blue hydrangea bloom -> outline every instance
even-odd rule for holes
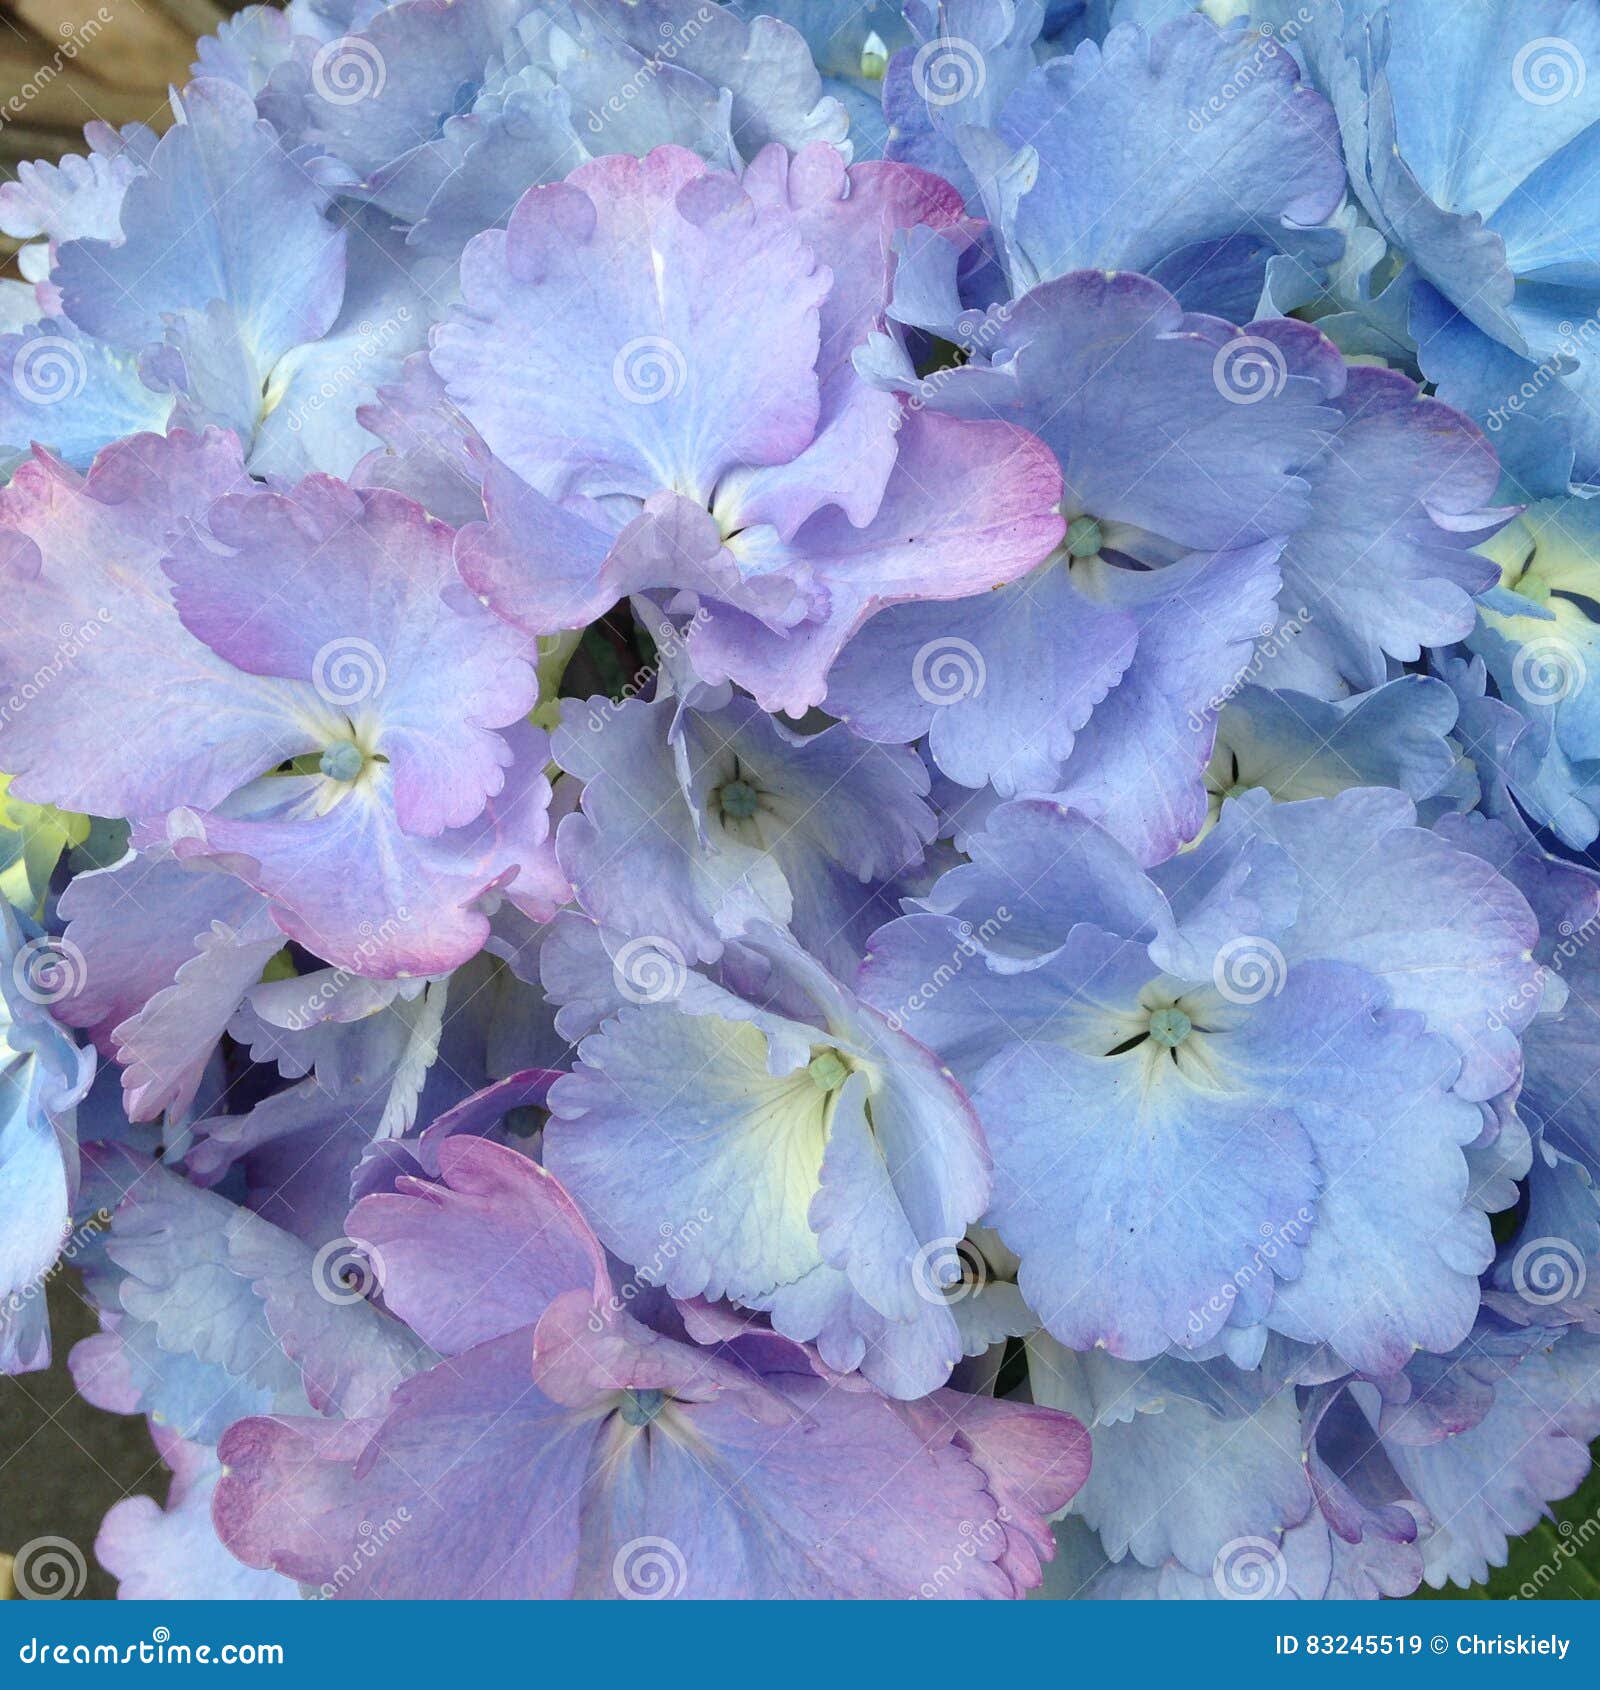
[[[936,823],[923,798],[930,782],[922,763],[908,749],[864,746],[841,725],[801,738],[741,698],[716,711],[693,710],[666,696],[651,702],[632,700],[617,708],[605,697],[571,703],[552,742],[555,759],[583,788],[580,810],[560,823],[557,845],[563,868],[586,909],[620,940],[656,939],[691,960],[713,962],[754,921],[788,926],[813,955],[843,977],[854,971],[868,934],[897,912],[893,886],[921,864]]]
[[[926,900],[930,914],[907,916],[875,937],[863,978],[868,997],[941,1053],[970,1089],[996,1162],[990,1221],[1021,1258],[1020,1288],[1056,1338],[1135,1359],[1271,1331],[1330,1347],[1356,1369],[1391,1372],[1418,1346],[1448,1348],[1469,1330],[1491,1250],[1486,1218],[1467,1204],[1464,1150],[1483,1130],[1478,1104],[1517,1082],[1520,1061],[1514,1031],[1533,1017],[1533,1001],[1502,1013],[1532,975],[1533,917],[1513,887],[1411,822],[1412,808],[1399,794],[1357,787],[1333,799],[1281,805],[1236,799],[1198,850],[1145,878],[1111,840],[1058,807],[1020,802],[995,811],[969,865],[952,870]],[[962,927],[996,935],[950,979]],[[1410,1306],[1393,1288],[1402,1281],[1419,1292]]]
[[[1551,0],[1510,7],[1458,7],[1436,0],[1345,0],[1317,11],[1299,49],[1336,110],[1352,191],[1417,283],[1410,295],[1410,329],[1422,367],[1444,398],[1494,429],[1508,468],[1529,492],[1553,496],[1596,479],[1593,320],[1600,296],[1594,229],[1579,207],[1600,141],[1600,95],[1588,71],[1600,56],[1600,21],[1589,7]]]
[[[579,1046],[579,1064],[551,1090],[550,1165],[595,1220],[608,1248],[642,1268],[659,1246],[661,1221],[690,1234],[662,1282],[674,1295],[723,1298],[771,1311],[777,1331],[817,1345],[825,1362],[843,1372],[857,1368],[894,1395],[916,1397],[944,1382],[963,1349],[942,1292],[955,1266],[950,1252],[989,1203],[989,1154],[966,1096],[923,1046],[836,981],[791,941],[756,927],[724,961],[724,983],[713,983],[657,950],[651,970],[637,941],[616,954],[622,1008]]]
[[[415,1180],[356,1205],[350,1221],[384,1263],[386,1301],[446,1359],[407,1382],[377,1414],[339,1421],[280,1414],[243,1420],[224,1436],[214,1516],[223,1539],[243,1561],[313,1583],[332,1596],[625,1596],[636,1576],[623,1562],[645,1542],[667,1558],[668,1595],[1020,1595],[1051,1548],[1046,1520],[1081,1485],[1088,1457],[1082,1425],[1063,1413],[990,1401],[974,1413],[949,1392],[926,1412],[896,1411],[871,1392],[837,1389],[799,1346],[700,1314],[675,1332],[642,1325],[617,1297],[600,1244],[560,1185],[513,1150],[466,1139],[446,1148],[438,1182]],[[912,1521],[940,1520],[958,1537],[961,1518],[1003,1520],[944,1587],[937,1553]],[[511,1550],[487,1566],[445,1551],[466,1512]],[[393,1537],[393,1553],[344,1561],[362,1537],[396,1516],[415,1526]],[[511,1472],[534,1475],[534,1490],[505,1486]],[[480,1428],[463,1451],[462,1425]]]
[[[1086,271],[1044,284],[970,329],[968,362],[925,379],[884,357],[880,376],[934,413],[1021,421],[1054,448],[1062,468],[1068,530],[1059,549],[1020,581],[978,601],[894,607],[870,621],[832,672],[827,703],[867,738],[890,741],[926,734],[937,767],[961,784],[1053,796],[1105,825],[1146,861],[1158,861],[1199,832],[1217,716],[1242,682],[1257,679],[1329,700],[1382,685],[1393,662],[1468,635],[1476,621],[1470,594],[1493,583],[1488,563],[1469,548],[1511,514],[1491,504],[1497,477],[1493,454],[1471,425],[1394,372],[1346,367],[1330,343],[1298,321],[1258,322],[1243,330],[1188,312],[1148,278]]]
[[[1587,1472],[1600,1421],[1600,753],[1592,195],[1600,40],[1591,0],[1459,7],[1419,0],[292,0],[243,8],[203,41],[164,122],[86,128],[82,149],[0,184],[0,229],[20,250],[0,300],[0,992],[0,1372],[47,1365],[46,1286],[68,1262],[100,1326],[67,1360],[86,1404],[147,1421],[171,1487],[115,1505],[93,1547],[127,1599],[1000,1598],[1369,1600],[1482,1581]]]

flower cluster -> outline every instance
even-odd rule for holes
[[[68,1260],[100,1317],[69,1363],[91,1404],[148,1418],[175,1479],[168,1503],[119,1502],[95,1548],[128,1597],[1375,1597],[1479,1580],[1587,1471],[1600,1417],[1600,872],[1600,503],[1600,16],[1566,0],[905,0],[298,0],[247,8],[206,41],[164,133],[91,125],[85,155],[22,168],[0,197],[26,280],[0,291],[0,767],[5,773],[0,921],[0,1368],[49,1364],[45,1283]]]

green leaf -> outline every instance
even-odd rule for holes
[[[1511,1544],[1506,1568],[1493,1570],[1488,1582],[1463,1590],[1451,1585],[1437,1592],[1424,1587],[1415,1594],[1423,1599],[1600,1599],[1600,1466],[1594,1467],[1584,1485],[1571,1497],[1553,1507],[1554,1519],[1543,1521],[1532,1531]],[[1600,1458],[1599,1443],[1593,1451]]]

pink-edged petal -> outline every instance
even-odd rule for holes
[[[806,611],[791,570],[765,575],[759,567],[746,567],[725,547],[718,527],[703,507],[672,492],[655,493],[619,533],[613,530],[599,508],[581,500],[558,504],[496,462],[486,472],[483,489],[489,520],[462,530],[456,547],[461,578],[500,616],[534,634],[583,627],[630,593],[660,589],[681,590],[741,603],[750,614],[778,628],[793,622]]]
[[[160,562],[171,535],[245,480],[235,439],[214,431],[203,435],[137,436],[104,450],[83,479],[47,458],[24,466],[0,498],[0,572],[4,576],[7,613],[0,627],[0,677],[15,704],[0,716],[0,766],[13,772],[12,795],[102,815],[147,816],[180,804],[213,805],[266,768],[312,747],[313,741],[285,712],[285,701],[317,704],[315,692],[243,675],[181,627]]]
[[[282,948],[283,936],[262,904],[237,929],[217,928],[198,935],[194,955],[178,969],[170,986],[155,995],[134,1017],[118,1025],[114,1034],[117,1060],[123,1065],[124,1106],[130,1120],[151,1120],[165,1112],[180,1120],[188,1113],[229,1017],[272,956]]]
[[[432,357],[454,400],[500,459],[546,493],[629,494],[641,498],[668,487],[707,504],[723,471],[737,465],[785,462],[810,442],[817,418],[818,309],[829,283],[786,211],[755,205],[733,176],[715,172],[682,148],[661,147],[644,159],[619,154],[583,165],[563,184],[533,188],[521,199],[506,231],[485,232],[470,244],[463,258],[462,303],[437,332]]]
[[[1054,1558],[1056,1547],[1049,1521],[1061,1512],[1084,1485],[1091,1468],[1090,1435],[1080,1421],[1055,1409],[942,1389],[901,1410],[926,1438],[951,1437],[979,1465],[1000,1508],[997,1516],[1005,1525],[1005,1549],[999,1561],[1021,1594],[1043,1582],[1043,1563]]]
[[[245,674],[303,682],[330,711],[344,713],[362,750],[389,760],[396,817],[406,832],[432,836],[471,821],[502,785],[510,751],[493,729],[515,722],[531,708],[537,692],[526,640],[492,616],[461,587],[452,559],[454,533],[407,498],[383,491],[359,491],[325,476],[311,476],[288,494],[256,493],[222,499],[209,513],[208,531],[180,543],[164,565],[185,627]]]
[[[58,1019],[88,1030],[98,1049],[122,1063],[123,1104],[130,1121],[153,1119],[166,1111],[181,1119],[189,1108],[230,1018],[283,939],[259,893],[225,873],[187,868],[164,851],[133,852],[116,866],[76,876],[61,897],[59,910],[69,920],[64,940],[83,957],[81,989],[56,1007]]]
[[[465,1136],[443,1140],[438,1149],[440,1184],[404,1177],[395,1193],[366,1196],[351,1211],[350,1229],[382,1255],[386,1303],[440,1352],[449,1356],[523,1327],[532,1327],[558,1295],[585,1287],[593,1301],[610,1294],[604,1254],[584,1218],[554,1178],[516,1150]]]
[[[779,1427],[750,1415],[744,1396],[730,1393],[707,1403],[672,1407],[687,1428],[681,1437],[652,1438],[647,1457],[637,1444],[609,1473],[611,1534],[606,1556],[586,1556],[580,1576],[579,1594],[606,1596],[620,1550],[647,1537],[669,1546],[675,1594],[687,1599],[805,1599],[1010,1598],[1015,1590],[1002,1562],[1007,1536],[999,1505],[977,1464],[953,1442],[924,1442],[906,1425],[893,1405],[874,1392],[839,1389],[812,1373],[784,1372],[766,1376],[769,1393],[795,1418]]]
[[[717,489],[717,504],[731,528],[772,524],[786,541],[823,504],[836,504],[857,527],[872,521],[895,460],[898,407],[887,393],[869,388],[852,367],[852,355],[883,322],[895,272],[897,239],[919,225],[953,232],[964,223],[961,194],[940,178],[910,166],[878,160],[847,169],[838,149],[817,143],[791,159],[781,148],[766,148],[745,172],[745,188],[758,202],[787,206],[807,243],[832,273],[833,284],[821,310],[818,376],[821,383],[821,411],[815,440],[789,463],[732,471]]]
[[[77,874],[59,899],[59,914],[67,923],[65,936],[84,958],[81,983],[55,1010],[58,1019],[87,1031],[104,1055],[115,1053],[114,1030],[170,985],[181,967],[195,956],[198,941],[218,924],[236,932],[262,904],[261,896],[225,874],[188,869],[163,851],[134,851],[110,867]]]
[[[218,1449],[226,1468],[214,1505],[219,1535],[241,1559],[320,1586],[325,1595],[345,1597],[527,1599],[571,1596],[580,1540],[580,1501],[602,1424],[598,1416],[555,1405],[537,1389],[528,1370],[532,1335],[524,1330],[475,1347],[404,1385],[383,1422],[320,1423],[302,1419],[250,1419],[230,1428]],[[381,1552],[362,1556],[358,1546],[378,1536]]]
[[[122,1499],[107,1512],[93,1548],[99,1563],[118,1580],[118,1599],[155,1601],[216,1600],[251,1601],[301,1599],[297,1585],[277,1574],[246,1567],[223,1548],[211,1521],[211,1502],[221,1470],[213,1450],[154,1429],[156,1440],[173,1475],[165,1508],[144,1494]]]
[[[832,274],[832,286],[822,308],[818,374],[825,380],[882,322],[895,274],[895,237],[918,226],[953,231],[965,224],[965,209],[961,193],[940,177],[910,165],[878,160],[847,168],[838,149],[818,142],[790,157],[779,147],[764,148],[744,175],[745,189],[759,204],[780,204],[790,208],[809,247]]]
[[[786,553],[804,564],[830,598],[826,615],[777,635],[739,611],[713,604],[690,633],[689,648],[697,671],[705,681],[731,679],[750,690],[764,709],[800,715],[825,695],[827,673],[850,635],[877,609],[906,600],[960,598],[1014,580],[1046,557],[1063,535],[1061,474],[1052,453],[1037,438],[1008,423],[954,419],[920,410],[906,413],[896,465],[875,518],[865,528],[855,528],[838,508],[825,509],[800,529]]]
[[[482,517],[481,487],[487,451],[476,434],[447,399],[443,381],[433,369],[426,352],[414,353],[404,361],[396,382],[378,387],[377,398],[357,411],[357,421],[385,444],[365,456],[350,474],[352,485],[387,488],[415,499],[438,518],[459,527]]]
[[[618,1298],[599,1308],[588,1290],[573,1290],[558,1298],[546,1311],[534,1332],[533,1376],[548,1397],[577,1408],[624,1390],[658,1390],[680,1403],[706,1403],[731,1392],[750,1416],[779,1427],[793,1420],[793,1412],[758,1388],[747,1371],[716,1351],[685,1344],[645,1326],[614,1306]]]
[[[269,777],[241,793],[230,813],[178,811],[168,818],[168,840],[180,859],[213,861],[268,897],[280,929],[324,960],[359,974],[387,977],[444,974],[480,951],[490,931],[484,900],[501,892],[539,920],[555,913],[549,890],[559,883],[549,839],[545,735],[521,726],[507,736],[516,754],[505,787],[473,822],[430,839],[407,835],[396,823],[384,766],[324,811],[331,782],[322,777]]]

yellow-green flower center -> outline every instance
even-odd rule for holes
[[[1149,1034],[1152,1041],[1174,1050],[1187,1039],[1193,1029],[1189,1016],[1175,1006],[1155,1010],[1150,1017]]]
[[[832,1092],[844,1083],[850,1071],[848,1065],[838,1052],[830,1048],[822,1050],[813,1056],[807,1067],[807,1071],[813,1083],[824,1093]]]
[[[1065,548],[1070,558],[1081,559],[1098,555],[1104,544],[1103,530],[1097,520],[1087,515],[1079,515],[1070,521],[1065,538]]]

